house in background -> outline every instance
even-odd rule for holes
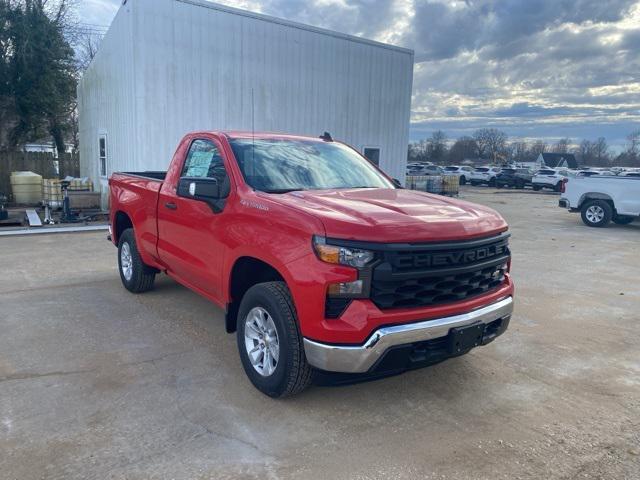
[[[166,170],[178,143],[185,133],[197,130],[253,130],[318,136],[327,131],[336,139],[352,145],[394,178],[405,179],[414,57],[413,51],[331,31],[199,0],[136,0],[123,3],[91,64],[80,81],[78,89],[80,132],[81,174],[96,179],[95,183],[106,191],[107,177],[114,171]]]
[[[578,169],[578,164],[575,158],[574,154],[566,153],[541,153],[538,158],[537,161],[540,165],[552,168],[560,167],[564,167],[572,169]]]

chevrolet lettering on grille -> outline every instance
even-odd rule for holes
[[[394,260],[394,266],[401,268],[418,267],[416,268],[433,267],[441,267],[463,265],[480,261],[507,254],[508,250],[507,244],[496,244],[475,249],[449,252],[423,253],[418,253],[408,256],[397,256]]]

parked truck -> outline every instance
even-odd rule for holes
[[[580,212],[584,224],[591,227],[606,227],[612,222],[622,225],[631,223],[640,216],[640,178],[595,175],[597,176],[582,176],[570,177],[563,182],[561,189],[561,198],[558,205],[572,212]]]
[[[161,271],[224,309],[227,332],[235,332],[241,361],[252,384],[268,396],[281,397],[302,391],[316,375],[344,381],[379,377],[433,364],[493,341],[507,329],[512,311],[514,286],[510,277],[509,233],[504,219],[492,209],[463,201],[403,189],[353,149],[326,136],[321,138],[230,132],[197,132],[184,136],[166,172],[114,173],[110,179],[111,240],[118,248],[119,273],[124,287],[135,294],[153,289],[155,276]]]

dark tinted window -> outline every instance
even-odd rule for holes
[[[370,161],[377,166],[379,166],[380,156],[380,149],[378,148],[364,148],[364,156]]]

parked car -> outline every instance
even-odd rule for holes
[[[569,179],[563,185],[561,198],[559,202],[560,207],[568,209],[573,212],[580,212],[582,220],[587,226],[596,227],[606,227],[611,221],[622,225],[630,223],[640,216],[640,178],[626,177],[594,176],[590,177],[577,177]]]
[[[561,191],[563,181],[569,177],[567,170],[553,169],[542,169],[535,173],[532,179],[533,190],[538,191],[544,188],[552,189],[557,192]]]
[[[500,173],[501,169],[500,167],[477,167],[470,173],[468,179],[471,184],[475,186],[482,185],[495,186],[495,180],[496,176]]]
[[[503,168],[500,173],[496,177],[496,187],[500,188],[507,187],[522,189],[526,186],[532,184],[533,172],[527,168]]]
[[[425,165],[421,163],[410,163],[412,164],[407,164],[406,173],[406,174],[410,176],[415,175],[423,175]]]
[[[353,149],[332,139],[245,133],[199,132],[186,135],[179,145],[167,172],[114,173],[110,178],[111,240],[118,248],[118,264],[121,281],[129,292],[140,293],[152,289],[156,275],[162,272],[223,308],[227,332],[235,332],[242,366],[253,385],[268,396],[279,397],[298,393],[310,383],[313,372],[333,378],[382,376],[436,363],[493,341],[507,329],[513,306],[507,224],[495,210],[459,200],[397,188],[393,181]]]
[[[625,177],[630,177],[639,178],[640,176],[640,172],[634,171],[625,171],[627,172],[623,172],[618,176]]]
[[[434,176],[441,175],[445,175],[446,173],[443,167],[435,165],[429,165],[424,167],[424,175],[430,175]]]
[[[444,174],[443,168],[439,166],[431,164],[414,164],[407,167],[407,176],[419,176],[440,175]]]
[[[468,166],[448,166],[444,168],[444,173],[447,175],[454,175],[459,177],[459,181],[460,185],[465,185],[469,179],[472,172],[473,172],[473,168]]]

